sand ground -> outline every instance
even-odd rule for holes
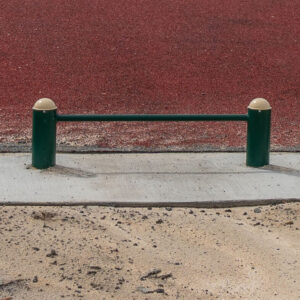
[[[139,208],[80,207],[0,207],[0,299],[150,299],[300,299],[300,221],[298,217],[300,212],[300,202],[273,206],[233,208],[229,209]]]

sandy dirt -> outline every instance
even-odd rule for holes
[[[300,202],[273,206],[232,208],[228,209],[152,208],[66,207],[0,207],[0,299],[187,299],[300,299],[300,218]]]

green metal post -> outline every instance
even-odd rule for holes
[[[44,169],[55,165],[56,155],[56,105],[51,99],[43,98],[36,102],[33,108],[32,147],[32,166],[38,169]]]
[[[247,157],[246,162],[247,166],[256,167],[260,167],[269,164],[270,140],[271,118],[271,107],[267,100],[261,98],[257,98],[252,101],[248,107],[248,116],[247,143]]]

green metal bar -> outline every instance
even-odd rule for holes
[[[270,164],[269,163],[270,139],[271,117],[271,109],[267,110],[258,110],[248,109],[248,116],[249,116],[247,132],[247,157],[246,162],[247,166],[258,167]]]
[[[56,115],[56,120],[59,121],[248,121],[248,115],[241,114],[231,115],[186,115],[182,114],[178,115],[162,115],[158,114],[144,115],[96,115],[98,114],[92,115],[80,115],[74,114],[76,115]]]
[[[40,169],[44,169],[55,165],[56,149],[56,110],[33,110],[33,116],[32,139],[32,163],[33,167]]]

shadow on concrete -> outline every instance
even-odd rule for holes
[[[249,172],[245,171],[237,172],[232,172],[234,171],[229,172],[223,171],[225,172],[220,171],[202,172],[175,172],[162,172],[158,171],[146,172],[141,171],[139,172],[105,172],[97,173],[97,175],[106,175],[110,176],[117,175],[227,175],[244,174],[265,173],[267,172],[259,171]]]
[[[74,177],[87,178],[96,177],[97,175],[98,174],[79,169],[56,165],[56,166],[41,170],[42,174],[43,173],[68,176]]]
[[[270,164],[270,165],[265,166],[260,169],[262,169],[270,171],[277,173],[279,173],[293,176],[300,177],[300,170],[294,169],[292,168],[279,166]]]
[[[259,168],[254,168],[258,171],[223,171],[186,172],[174,171],[176,172],[152,171],[140,171],[124,172],[120,171],[112,172],[93,172],[85,171],[81,169],[67,167],[59,165],[45,169],[41,170],[42,173],[51,174],[61,175],[74,177],[87,178],[97,177],[99,175],[106,175],[110,176],[117,175],[206,175],[230,175],[243,174],[266,173],[270,171],[276,173],[284,174],[292,176],[300,177],[300,170],[294,169],[292,168],[275,165],[270,164]],[[30,169],[33,167],[29,165],[25,168]]]

